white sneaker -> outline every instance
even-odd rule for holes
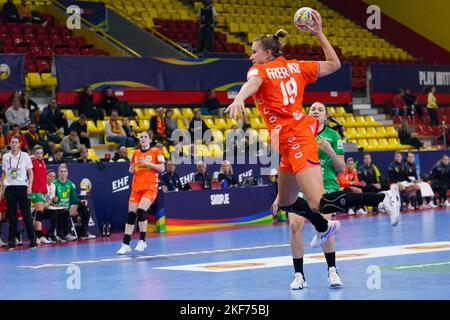
[[[328,282],[330,286],[330,287],[334,288],[343,286],[343,284],[339,276],[335,267],[330,267],[328,271]]]
[[[122,255],[126,254],[131,252],[131,248],[130,246],[123,243],[122,243],[120,248],[117,252],[117,254]]]
[[[415,207],[410,204],[408,204],[407,209],[407,210],[414,211],[415,209]]]
[[[2,241],[1,237],[0,240],[0,247],[2,247],[6,246],[6,243]]]
[[[431,208],[437,208],[438,206],[433,203],[435,202],[431,201],[428,203],[428,206]]]
[[[135,247],[135,251],[142,252],[147,248],[147,245],[145,241],[141,240],[139,240],[137,246]]]
[[[68,241],[72,241],[77,240],[77,237],[70,233],[70,232],[66,235],[65,240]]]
[[[48,239],[44,236],[41,237],[37,239],[37,244],[49,244],[53,243],[53,241]]]
[[[318,247],[320,246],[327,241],[327,239],[339,231],[340,227],[340,222],[338,221],[328,221],[328,227],[327,231],[323,232],[321,232],[315,231],[315,234],[310,244],[311,247]]]
[[[363,215],[367,215],[367,211],[365,209],[361,208],[357,210],[356,213],[356,214]]]
[[[389,191],[382,191],[385,195],[383,202],[379,205],[379,209],[386,212],[390,217],[391,225],[395,227],[398,223],[400,215],[400,204],[401,206],[399,189],[397,184],[392,184]]]
[[[294,274],[294,279],[290,285],[291,290],[299,290],[307,287],[307,284],[302,275],[300,272],[298,272]]]
[[[445,207],[450,207],[450,203],[449,200],[446,200],[444,204]]]
[[[347,213],[349,214],[347,215],[354,215],[355,214],[354,210],[350,208]]]
[[[81,237],[82,240],[85,240],[96,239],[96,236],[92,234],[90,234],[89,231],[86,235]]]

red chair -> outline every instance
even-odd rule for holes
[[[51,72],[51,68],[49,63],[46,61],[39,61],[35,64],[37,64],[37,68],[39,73],[42,73]]]
[[[51,40],[53,47],[61,46],[62,45],[62,41],[60,37],[52,37]]]
[[[27,72],[38,72],[38,68],[36,64],[33,62],[26,64],[26,68]]]
[[[55,54],[62,55],[68,54],[68,48],[66,47],[58,46],[60,47],[55,47]]]
[[[80,51],[79,48],[67,48],[68,50],[68,54],[73,55],[80,55]]]

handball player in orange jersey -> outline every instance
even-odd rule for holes
[[[139,221],[140,239],[135,250],[141,252],[145,250],[147,246],[145,241],[147,226],[147,221],[146,212],[157,197],[158,189],[158,173],[165,170],[164,164],[165,160],[162,151],[156,147],[150,147],[151,138],[149,132],[142,132],[139,137],[140,145],[140,149],[134,150],[130,163],[129,173],[134,174],[132,182],[131,194],[129,200],[128,218],[125,227],[123,242],[117,254],[123,255],[131,252],[130,242],[137,218]]]
[[[308,219],[316,229],[316,233],[310,246],[317,247],[324,243],[330,236],[338,232],[340,227],[339,221],[328,221],[319,213],[321,200],[324,191],[322,171],[318,157],[318,145],[315,138],[319,127],[318,120],[305,114],[302,105],[303,95],[305,86],[316,81],[320,77],[328,75],[338,70],[341,64],[333,48],[322,31],[322,22],[319,13],[314,10],[313,14],[314,24],[309,31],[319,39],[327,61],[309,61],[287,60],[281,55],[282,45],[279,40],[289,35],[286,31],[280,30],[274,35],[266,35],[258,37],[253,41],[251,60],[254,65],[250,69],[247,74],[247,81],[243,86],[231,105],[224,111],[234,118],[240,113],[242,118],[246,113],[244,101],[252,95],[258,109],[263,116],[265,124],[270,131],[272,147],[279,151],[281,158],[278,183],[279,187],[277,203],[280,209],[295,213]],[[308,201],[298,197],[300,188]]]

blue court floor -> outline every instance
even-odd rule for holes
[[[0,299],[162,299],[166,300],[193,299],[239,299],[292,300],[315,299],[325,300],[348,299],[450,299],[450,210],[439,210],[417,213],[403,214],[397,228],[391,228],[387,215],[348,218],[341,220],[341,231],[336,238],[338,254],[337,267],[345,286],[339,289],[328,288],[326,264],[320,249],[305,248],[305,274],[309,287],[295,292],[289,289],[293,273],[289,245],[289,228],[287,224],[264,225],[253,227],[172,235],[152,236],[147,239],[149,246],[144,254],[133,253],[126,257],[115,255],[121,242],[97,240],[71,245],[42,247],[37,250],[0,251]],[[305,242],[309,243],[312,236],[312,227],[308,224],[305,228]],[[132,240],[132,247],[136,246],[136,240]]]

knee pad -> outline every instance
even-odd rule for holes
[[[297,200],[292,204],[288,206],[284,207],[281,207],[279,208],[287,212],[297,212],[295,213],[302,212],[310,212],[312,211],[306,200],[305,200],[301,198],[297,198]]]
[[[137,214],[139,222],[146,221],[146,210],[140,208],[138,209],[137,210]]]
[[[36,221],[41,222],[42,222],[43,218],[42,216],[43,212],[41,211],[35,211],[36,216],[35,219]]]
[[[127,224],[134,225],[136,221],[137,216],[136,212],[131,211],[128,213]]]

